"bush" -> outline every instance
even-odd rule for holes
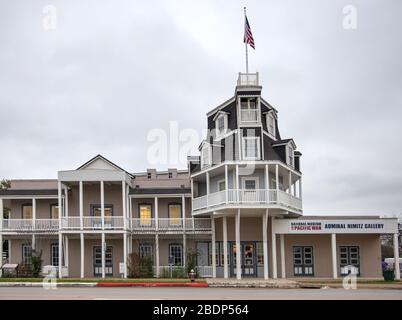
[[[142,257],[144,258],[140,258],[140,277],[145,278],[152,278],[154,274],[153,273],[153,262],[151,257]]]
[[[131,278],[152,278],[154,274],[153,273],[153,263],[152,258],[148,257],[142,257],[142,258],[136,253],[132,253],[128,255],[127,260],[128,277]]]
[[[187,275],[192,271],[190,270],[194,270],[194,272],[197,272],[196,268],[197,260],[199,253],[198,251],[193,249],[189,249],[187,252],[187,262],[186,271]]]
[[[42,266],[42,261],[41,257],[42,255],[42,251],[38,252],[34,250],[32,251],[31,262],[31,267],[32,277],[37,278],[41,276]]]

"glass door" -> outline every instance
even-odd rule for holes
[[[95,246],[93,249],[93,264],[94,276],[102,276],[102,246]],[[107,246],[105,254],[105,275],[108,276],[113,276],[113,255],[112,246]]]
[[[297,247],[293,247],[293,253],[294,271],[294,275],[297,276],[313,276],[314,274],[313,250],[313,246],[295,246]]]

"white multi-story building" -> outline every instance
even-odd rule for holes
[[[381,234],[394,234],[395,257],[399,258],[397,220],[392,218],[339,216],[303,217],[301,155],[294,140],[280,137],[278,111],[263,99],[258,74],[239,74],[234,96],[207,113],[209,133],[200,146],[200,156],[188,157],[188,170],[182,171],[171,169],[163,173],[150,169],[142,173],[131,173],[99,155],[76,169],[59,171],[57,180],[13,180],[9,189],[0,191],[0,228],[1,256],[4,262],[29,265],[32,250],[41,251],[44,265],[56,266],[60,277],[92,277],[127,276],[127,256],[133,252],[153,258],[155,276],[166,276],[166,269],[186,266],[187,252],[191,249],[198,251],[197,269],[200,276],[217,277],[261,277],[265,278],[290,277],[339,277],[350,272],[352,265],[360,277],[381,278]],[[395,269],[396,278],[400,277],[399,267]]]

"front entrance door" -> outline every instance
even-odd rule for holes
[[[296,276],[314,276],[313,248],[312,246],[294,246],[293,249],[294,274]]]
[[[93,249],[93,264],[94,276],[96,277],[98,276],[102,276],[102,246],[95,246]],[[107,246],[105,254],[105,276],[113,276],[113,255],[112,246]]]
[[[241,275],[244,276],[257,277],[256,266],[256,262],[255,249],[256,247],[255,242],[241,242]],[[234,242],[232,245],[232,254],[231,256],[232,260],[231,267],[232,275],[235,276],[237,271],[236,266],[236,245]]]

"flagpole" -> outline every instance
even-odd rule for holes
[[[246,74],[248,74],[248,53],[247,42],[245,42],[245,50],[246,66]],[[244,21],[245,21],[244,23],[246,27],[246,7],[244,7]],[[244,33],[246,29],[247,28],[244,28]]]

